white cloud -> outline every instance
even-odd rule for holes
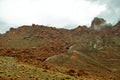
[[[106,10],[104,10],[101,14],[100,12],[100,16],[99,14],[98,17],[102,17],[103,18],[109,22],[113,24],[116,24],[119,20],[120,22],[120,0],[86,0],[92,3],[95,3],[101,5],[106,5]]]
[[[89,25],[92,19],[106,9],[105,5],[100,5],[93,3],[90,2],[85,0],[1,0],[0,3],[0,16],[2,20],[9,24],[15,25],[32,24],[32,23],[48,25],[60,27],[63,27],[70,24],[85,25],[85,24]]]

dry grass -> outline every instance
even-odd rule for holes
[[[12,57],[2,57],[1,55],[0,60],[0,80],[12,80],[10,79],[17,80],[91,80],[89,79],[76,77],[60,73],[46,70],[45,69],[41,69],[34,66],[27,65],[20,63],[15,62],[14,58]]]

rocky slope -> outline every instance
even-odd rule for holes
[[[34,25],[30,26],[25,25],[18,28],[12,28],[4,34],[0,34],[0,56],[4,56],[15,57],[16,61],[42,68],[53,71],[80,77],[82,76],[89,77],[95,77],[101,80],[107,79],[115,80],[113,79],[119,80],[120,78],[120,68],[119,70],[120,64],[120,22],[113,26],[112,25],[107,23],[104,19],[100,18],[95,18],[92,22],[90,27],[89,28],[85,26],[78,26],[77,28],[69,30],[65,29],[58,29],[53,27],[49,27],[41,25],[37,25],[33,24]]]

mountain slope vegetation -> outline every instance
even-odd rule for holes
[[[120,78],[120,50],[120,23],[119,21],[116,25],[112,25],[106,22],[104,19],[100,18],[95,18],[92,22],[91,27],[83,26],[78,26],[77,28],[69,30],[65,29],[62,28],[58,29],[54,27],[50,27],[42,25],[38,25],[32,24],[32,26],[30,26],[24,25],[17,28],[12,28],[4,34],[0,34],[0,56],[7,57],[13,57],[18,62],[28,65],[34,66],[38,68],[42,68],[43,69],[61,73],[64,74],[76,77],[82,77],[91,78],[95,78],[99,80],[109,80],[107,79],[115,80],[119,80]]]

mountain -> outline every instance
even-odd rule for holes
[[[15,58],[17,62],[21,62],[28,65],[35,66],[38,68],[40,68],[44,69],[61,73],[73,76],[81,77],[85,77],[89,80],[91,80],[89,79],[95,80],[95,78],[99,80],[109,80],[107,79],[114,80],[119,80],[120,78],[120,50],[120,22],[113,26],[112,25],[107,23],[105,19],[99,18],[94,18],[94,19],[91,24],[91,27],[83,26],[79,26],[74,29],[69,30],[61,28],[59,29],[52,27],[41,25],[32,24],[32,26],[24,25],[17,28],[12,28],[4,34],[0,34],[0,56],[14,57]]]

